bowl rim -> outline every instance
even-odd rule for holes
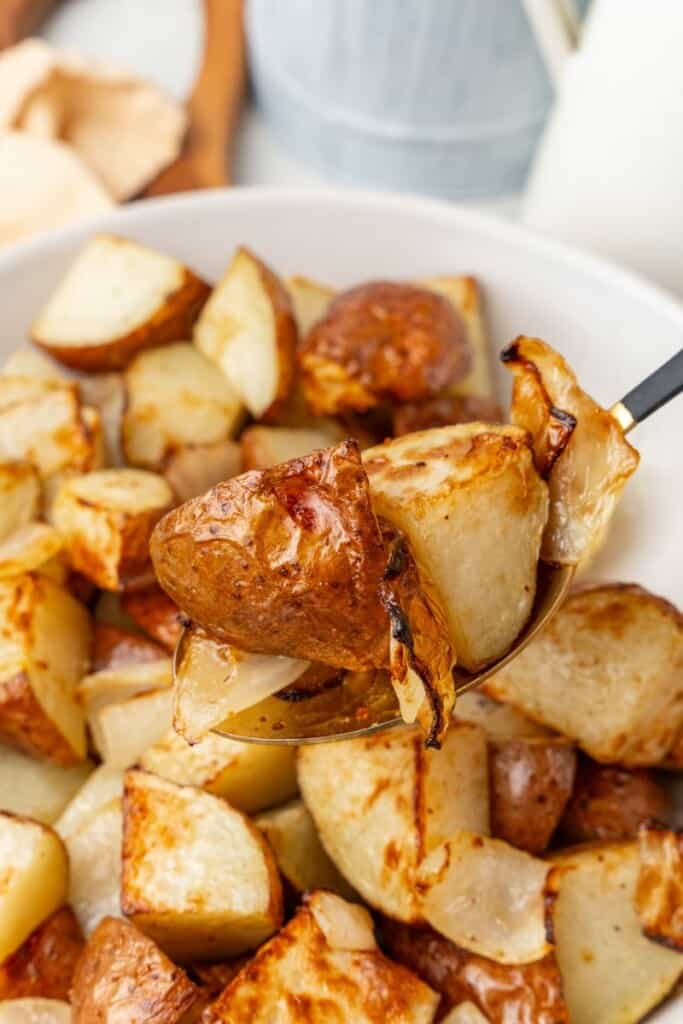
[[[525,224],[455,202],[399,192],[380,192],[362,189],[330,187],[230,186],[221,188],[200,190],[132,202],[18,242],[0,251],[0,276],[30,262],[35,255],[57,251],[98,231],[125,232],[127,225],[144,230],[145,224],[164,216],[182,215],[199,207],[229,208],[236,205],[275,206],[299,205],[365,208],[370,212],[383,211],[420,217],[426,220],[448,221],[454,228],[460,226],[493,241],[500,241],[530,249],[545,259],[564,265],[568,272],[578,271],[630,294],[634,298],[654,308],[657,314],[669,317],[683,332],[683,302],[662,287],[636,272],[570,244],[547,236]]]

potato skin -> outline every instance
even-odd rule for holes
[[[16,747],[32,757],[45,758],[56,764],[66,767],[84,760],[82,755],[76,752],[47,714],[35,695],[28,676],[25,672],[19,672],[8,679],[0,681],[0,740]]]
[[[172,963],[153,942],[128,922],[106,916],[90,936],[75,974],[72,994],[73,1024],[115,1024],[123,1020],[148,1024],[178,1024],[197,999],[198,991],[183,970]]]
[[[314,325],[300,346],[298,355],[306,399],[316,414],[332,414],[347,410],[364,411],[385,400],[407,401],[437,394],[466,374],[470,364],[470,351],[463,323],[449,301],[432,291],[413,285],[388,282],[371,282],[343,292],[332,301],[324,317]]]
[[[379,603],[378,590],[387,563],[381,535],[370,504],[368,483],[356,442],[345,441],[335,446],[263,471],[251,471],[219,485],[205,495],[172,511],[157,525],[151,540],[151,556],[161,586],[191,619],[221,639],[251,652],[287,655],[356,670],[386,665],[388,654],[389,617]]]
[[[67,905],[56,911],[34,930],[19,948],[0,965],[0,1001],[28,997],[38,997],[68,1001],[73,976],[77,961],[83,949],[84,941],[79,925],[72,911]]]
[[[93,632],[92,672],[117,668],[121,666],[156,661],[165,657],[167,651],[152,641],[128,631],[114,626],[95,623]]]
[[[380,926],[380,943],[390,957],[412,970],[433,989],[441,994],[442,998],[437,1019],[441,1018],[453,1007],[464,1001],[472,1001],[493,1024],[569,1024],[569,1018],[562,992],[562,980],[553,954],[538,961],[524,965],[502,965],[461,948],[429,927],[415,927],[384,918]]]
[[[541,854],[547,847],[572,791],[576,766],[576,753],[570,742],[562,738],[516,738],[491,742],[489,760],[491,792],[491,815],[492,835],[532,854]]]
[[[560,822],[559,831],[564,842],[574,844],[603,840],[614,841],[636,837],[640,824],[651,819],[665,819],[670,808],[669,797],[648,769],[632,769],[598,764],[587,757],[582,757],[579,763],[573,793]]]
[[[135,623],[168,652],[173,653],[183,628],[179,617],[180,613],[177,605],[156,585],[140,591],[123,594],[121,601],[122,606]]]
[[[486,396],[445,394],[419,402],[409,402],[396,405],[393,411],[393,436],[396,437],[419,431],[461,423],[476,421],[491,423],[503,422],[503,410],[495,399]]]

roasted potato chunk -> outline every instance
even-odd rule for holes
[[[124,829],[121,904],[124,913],[176,960],[218,959],[252,949],[274,932],[282,921],[282,890],[274,858],[262,835],[243,815],[218,798],[193,787],[180,786],[144,771],[127,771],[124,786]]]
[[[368,487],[356,444],[345,441],[335,447],[265,471],[253,471],[226,482],[168,514],[157,526],[151,540],[152,559],[161,586],[186,614],[211,633],[242,650],[314,660],[352,669],[380,666],[387,661],[388,617],[378,601],[378,589],[387,563],[383,543],[370,503]]]
[[[0,812],[0,948],[0,964],[17,951],[37,926],[64,903],[67,894],[68,876],[68,864],[66,851],[60,837],[49,826],[4,812]]]
[[[432,291],[412,285],[387,282],[374,282],[358,286],[336,296],[321,319],[315,323],[300,345],[298,357],[307,402],[316,414],[335,414],[345,411],[365,411],[385,401],[404,401],[429,397],[443,390],[467,373],[470,363],[470,352],[463,323],[449,302]]]
[[[503,964],[521,964],[534,962],[546,956],[552,947],[545,932],[548,864],[504,842],[460,829],[433,851],[419,864],[418,875],[421,915],[432,927],[460,946]]]
[[[640,865],[635,894],[635,907],[645,935],[649,938],[679,952],[683,952],[683,832],[674,831],[655,823],[644,823],[639,830]]]
[[[0,458],[4,460],[23,460],[33,463],[42,479],[69,468],[81,471],[90,468],[93,456],[92,439],[83,418],[77,383],[65,381],[61,382],[29,377],[1,375],[0,380]]]
[[[122,820],[121,797],[121,774],[115,775],[105,768],[106,774],[99,777],[81,801],[78,794],[72,803],[76,805],[72,810],[69,806],[57,825],[68,852],[70,868],[68,900],[85,935],[90,935],[104,916],[120,916]],[[105,799],[106,791],[117,790],[118,795]]]
[[[549,737],[554,735],[551,730],[528,718],[511,705],[498,702],[488,697],[477,688],[458,696],[455,711],[455,720],[472,722],[483,728],[489,740],[493,741],[520,738]]]
[[[93,632],[92,671],[97,672],[121,668],[128,665],[150,663],[165,657],[165,651],[161,646],[142,636],[116,626],[103,623],[95,623]]]
[[[581,389],[573,372],[560,355],[539,339],[520,337],[502,354],[503,361],[514,374],[513,397],[511,411],[512,422],[529,430],[533,437],[534,449],[542,460],[550,489],[550,511],[542,549],[543,559],[562,564],[577,564],[590,558],[603,543],[613,514],[627,480],[637,470],[639,454],[626,440],[622,428],[613,417]]]
[[[212,732],[192,745],[171,728],[157,741],[142,753],[138,763],[141,768],[178,784],[194,786],[227,800],[231,806],[246,813],[252,813],[280,804],[296,795],[297,789],[295,762],[295,747],[242,743]]]
[[[262,947],[205,1013],[204,1024],[265,1024],[277,1018],[284,1024],[294,1024],[302,1019],[301,1008],[310,1020],[326,1024],[342,1020],[362,1024],[390,1020],[396,1024],[431,1024],[439,997],[409,971],[385,958],[376,947],[371,918],[364,909],[327,892],[314,892],[279,934]]]
[[[524,651],[484,684],[486,692],[521,709],[525,713],[577,741],[586,753],[598,761],[634,766],[658,764],[672,745],[683,720],[683,618],[671,604],[634,585],[610,584],[585,587],[571,594],[554,617]]]
[[[663,819],[667,817],[670,803],[666,791],[648,769],[629,769],[618,766],[600,765],[583,756],[579,761],[572,795],[566,807],[559,826],[562,840],[569,845],[604,840],[636,839],[639,825],[652,819]]]
[[[188,336],[194,322],[209,294],[209,286],[177,260],[133,241],[110,235],[103,234],[93,238],[81,251],[32,326],[31,339],[60,362],[75,369],[94,371],[123,369],[136,352]]]
[[[122,374],[117,372],[86,375],[78,377],[78,384],[81,397],[86,406],[98,410],[101,422],[104,460],[103,466],[116,467],[123,465],[123,454],[121,444],[121,432],[123,415],[126,398]]]
[[[70,908],[65,906],[56,911],[36,928],[16,951],[0,965],[0,1001],[34,996],[68,1001],[74,970],[84,944],[80,927]]]
[[[335,289],[300,275],[294,275],[286,278],[284,282],[291,300],[300,338],[305,337],[313,325],[323,317],[335,295]]]
[[[451,386],[451,392],[458,395],[493,398],[494,393],[492,367],[484,318],[482,290],[477,279],[471,276],[451,275],[433,277],[417,282],[421,286],[436,292],[449,300],[461,318],[465,326],[470,352],[470,367],[466,375]]]
[[[67,479],[60,486],[53,508],[53,522],[64,538],[72,566],[103,589],[117,590],[148,567],[148,540],[156,522],[173,503],[173,493],[163,477],[142,470],[126,469],[109,469]]]
[[[58,555],[62,548],[62,539],[57,530],[45,523],[35,522],[21,527],[0,542],[0,580],[6,579],[39,569]]]
[[[244,416],[242,403],[226,377],[195,347],[187,342],[176,343],[139,353],[130,363],[124,374],[126,401],[122,424],[122,439],[124,455],[129,464],[155,470],[160,469],[173,453],[189,445],[207,445],[226,441]]]
[[[90,712],[88,718],[93,747],[104,763],[117,768],[125,768],[135,763],[141,754],[171,727],[173,716],[173,694],[171,688],[162,689],[133,695],[122,701],[107,704]]]
[[[553,856],[550,882],[557,894],[551,912],[557,959],[562,976],[570,1021],[575,1024],[636,1024],[669,993],[683,972],[683,956],[644,937],[633,905],[640,860],[637,842],[625,842],[565,851]]]
[[[139,694],[171,687],[173,682],[172,673],[172,660],[161,650],[161,656],[152,661],[133,662],[109,669],[104,669],[85,676],[78,685],[77,692],[78,699],[89,715],[110,704],[125,701]]]
[[[199,993],[184,971],[169,960],[153,941],[128,922],[108,916],[102,920],[89,939],[75,975],[72,1000],[73,1024],[116,1024],[121,1021],[143,1021],[147,1024],[180,1024],[197,1000]]]
[[[444,394],[421,402],[411,402],[399,404],[394,407],[392,416],[393,436],[397,437],[424,430],[477,421],[489,423],[498,423],[503,421],[503,413],[501,407],[494,399],[483,396],[468,395]]]
[[[572,791],[576,765],[576,755],[572,743],[561,738],[516,738],[490,742],[491,820],[492,834],[518,848],[537,855],[545,851],[557,826]]]
[[[173,653],[183,628],[179,618],[179,608],[157,585],[138,592],[123,594],[121,601],[121,606],[125,614],[129,616],[137,626],[163,647],[168,653]]]
[[[55,829],[64,840],[80,829],[93,814],[116,797],[120,798],[122,794],[123,776],[121,770],[114,770],[104,765],[99,765],[89,776],[70,801],[56,822]]]
[[[443,1020],[443,1024],[489,1024],[488,1020],[474,1004],[468,1001],[460,1004],[452,1009]]]
[[[242,469],[242,458],[240,444],[230,439],[213,444],[191,445],[180,448],[168,456],[163,469],[163,473],[180,503],[203,494],[209,489],[219,483],[239,474]]]
[[[0,1024],[71,1024],[71,1007],[66,1001],[40,998],[21,998],[0,1003]]]
[[[212,293],[195,327],[194,342],[201,352],[219,366],[236,392],[253,415],[259,418],[272,416],[287,398],[293,382],[297,329],[288,293],[274,272],[247,249],[242,247],[237,250],[225,274]]]
[[[487,833],[489,827],[487,751],[484,733],[477,726],[464,723],[451,727],[440,750],[425,750],[420,734],[412,728],[343,742],[302,747],[298,756],[299,783],[304,801],[313,818],[323,846],[341,873],[370,905],[399,920],[414,921],[422,919],[420,895],[416,887],[419,860],[459,828]]]
[[[34,756],[43,757],[63,766],[73,764],[85,758],[85,723],[83,713],[76,700],[76,685],[88,668],[91,645],[91,627],[88,613],[66,590],[46,577],[38,574],[26,574],[8,581],[0,581],[0,737]]]
[[[570,1024],[562,992],[562,981],[554,955],[550,953],[542,959],[530,964],[504,965],[465,950],[429,927],[415,927],[383,918],[380,927],[380,942],[388,955],[411,970],[442,996],[441,1010],[450,1009],[468,1000],[480,1008],[489,1024],[524,1024]]]
[[[242,466],[245,471],[266,469],[281,463],[308,455],[317,449],[327,448],[336,439],[330,437],[330,433],[323,430],[299,428],[273,427],[256,425],[246,428],[240,438],[242,458]]]
[[[93,770],[92,762],[84,761],[69,767],[63,767],[44,760],[38,760],[10,747],[0,745],[0,810],[31,818],[48,825],[53,824]]]
[[[37,471],[31,463],[24,461],[10,461],[0,461],[0,542],[14,534],[18,529],[27,525],[38,516],[40,501],[40,482]]]
[[[515,427],[466,424],[413,434],[368,450],[363,455],[374,511],[404,532],[418,565],[432,583],[443,607],[459,665],[474,671],[506,653],[528,618],[534,599],[539,548],[547,514],[547,487],[537,474],[526,434]]]

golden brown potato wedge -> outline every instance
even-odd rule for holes
[[[183,628],[179,618],[179,608],[157,585],[138,592],[124,594],[121,599],[121,608],[133,623],[171,654],[174,650]]]
[[[204,1014],[204,1024],[265,1024],[276,1019],[291,1022],[303,1020],[301,1008],[309,1020],[325,1024],[340,1021],[352,1021],[356,1024],[370,1024],[379,1021],[391,1021],[397,1024],[432,1024],[439,997],[409,971],[385,958],[376,947],[371,919],[367,911],[328,892],[317,892],[312,894],[285,928],[260,950]]]
[[[121,848],[122,840],[121,773],[117,777],[113,774],[100,776],[87,795],[80,802],[78,794],[73,803],[79,802],[72,811],[69,807],[58,826],[69,855],[69,901],[84,933],[88,937],[104,916],[121,916]],[[103,800],[105,790],[116,787],[119,795]],[[88,804],[96,805],[88,811]]]
[[[107,705],[127,700],[139,694],[172,687],[172,661],[161,649],[160,654],[154,661],[133,662],[109,669],[104,669],[85,676],[76,688],[79,701],[89,715]]]
[[[0,745],[0,809],[50,825],[55,822],[71,799],[85,782],[93,769],[93,763],[86,760],[66,768],[43,760],[38,760],[8,746]]]
[[[140,1022],[147,1024],[181,1024],[199,996],[198,990],[182,969],[173,964],[154,942],[129,922],[108,916],[102,920],[89,939],[75,975],[72,998],[73,1024],[118,1024],[123,1021]]]
[[[203,354],[219,366],[233,388],[253,415],[259,418],[272,416],[286,400],[293,382],[297,329],[288,292],[274,272],[246,248],[241,247],[236,252],[225,274],[213,291],[195,327],[194,342]]]
[[[662,825],[651,822],[641,825],[638,834],[640,858],[640,865],[635,893],[635,906],[644,934],[649,938],[679,952],[683,952],[683,832],[671,830]]]
[[[213,444],[184,446],[167,457],[163,470],[163,474],[180,503],[202,494],[219,483],[239,474],[242,470],[242,458],[240,444],[230,439]]]
[[[172,728],[157,741],[142,753],[138,763],[141,768],[181,785],[191,785],[222,798],[238,810],[251,814],[282,803],[297,794],[297,784],[295,762],[295,747],[244,743],[211,733],[191,745]]]
[[[121,904],[124,914],[177,960],[217,960],[255,947],[278,928],[282,920],[282,890],[274,858],[261,833],[245,817],[222,800],[193,787],[180,786],[149,773],[136,770],[126,772],[124,787],[124,829]]]
[[[356,444],[344,441],[337,446],[272,469],[244,474],[169,513],[156,527],[151,542],[152,559],[161,586],[196,623],[239,649],[318,661],[355,670],[385,664],[388,641],[388,618],[377,597],[386,562],[382,539],[370,505],[367,481]]]
[[[554,955],[550,953],[542,959],[530,964],[504,965],[465,950],[427,926],[416,927],[383,918],[380,928],[380,941],[387,954],[410,969],[442,996],[441,1009],[450,1009],[468,1000],[480,1008],[489,1024],[570,1024],[562,990],[562,981]]]
[[[636,839],[639,825],[652,819],[665,819],[668,814],[670,802],[665,790],[651,771],[644,769],[629,769],[618,766],[600,765],[583,756],[579,761],[573,791],[560,823],[560,836],[566,844],[575,844],[604,840]]]
[[[0,1001],[34,996],[60,1000],[68,1000],[75,967],[84,945],[82,933],[74,914],[67,905],[54,912],[33,931],[18,949],[0,964]]]
[[[634,585],[608,584],[582,588],[570,595],[554,618],[517,658],[483,685],[494,698],[511,702],[525,713],[573,739],[595,760],[632,766],[659,764],[673,743],[683,719],[683,618],[671,604]]]
[[[519,964],[535,962],[546,956],[553,949],[546,933],[546,907],[548,866],[545,862],[511,846],[506,842],[460,829],[428,855],[418,869],[421,914],[432,927],[460,946],[502,964]]]
[[[0,1024],[71,1024],[71,1007],[66,1001],[41,998],[36,998],[21,998],[0,1003]]]
[[[487,833],[489,825],[487,748],[483,731],[475,725],[464,723],[452,726],[440,750],[425,750],[420,734],[414,729],[396,730],[386,734],[331,744],[313,745],[300,748],[298,758],[299,782],[303,799],[314,820],[324,848],[342,874],[370,905],[399,920],[414,921],[422,919],[420,895],[416,887],[418,866],[422,858],[460,827]]]
[[[88,669],[91,645],[91,627],[88,612],[66,590],[43,575],[28,574],[0,583],[0,737],[34,756],[46,758],[58,764],[69,765],[85,759],[85,721],[75,695],[76,684]]]
[[[463,424],[406,436],[365,451],[362,460],[368,474],[373,509],[405,534],[419,566],[431,580],[445,612],[458,663],[468,670],[477,670],[506,652],[527,620],[533,602],[540,542],[547,515],[547,488],[535,470],[527,435],[515,427],[478,424]]]
[[[255,425],[246,429],[242,434],[240,439],[243,471],[262,470],[293,459],[308,455],[317,449],[327,448],[335,440],[330,438],[329,432],[323,430]]]
[[[125,405],[122,423],[122,440],[124,456],[129,464],[156,470],[162,468],[167,458],[179,449],[191,445],[208,445],[225,441],[233,433],[243,416],[242,402],[222,372],[192,344],[184,342],[175,343],[143,352],[135,356],[124,373]]]
[[[362,412],[386,401],[406,401],[438,394],[469,371],[470,355],[464,324],[450,303],[434,291],[412,285],[387,282],[372,282],[351,289],[336,296],[321,319],[316,322],[300,344],[298,358],[306,399],[315,414],[335,414],[347,411]]]
[[[34,522],[20,527],[0,542],[0,581],[39,569],[52,560],[62,550],[63,542],[58,530],[46,523]]]
[[[173,719],[173,692],[169,686],[164,689],[139,693],[122,700],[104,705],[89,712],[87,718],[94,749],[104,763],[116,768],[125,768],[135,763],[141,754],[169,730]]]
[[[639,454],[626,440],[622,428],[611,414],[599,406],[581,389],[573,372],[558,353],[538,339],[520,337],[503,353],[503,360],[514,375],[513,396],[511,414],[512,422],[532,432],[535,450],[544,463],[550,490],[550,513],[544,537],[542,554],[546,560],[563,564],[577,564],[590,558],[601,545],[625,484],[638,466]]]
[[[92,671],[97,672],[120,668],[127,665],[148,663],[157,661],[165,656],[165,651],[161,646],[146,638],[128,630],[112,625],[96,622],[93,629]]]
[[[0,457],[4,460],[24,460],[33,464],[43,479],[69,468],[82,471],[88,469],[93,460],[93,440],[83,418],[77,383],[52,381],[37,378],[1,375],[0,380]]]
[[[461,695],[457,699],[454,715],[457,721],[468,721],[482,726],[489,740],[493,741],[520,738],[549,737],[554,735],[550,729],[526,717],[511,705],[496,701],[487,696],[478,689],[473,689]]]
[[[572,791],[576,766],[576,755],[572,742],[561,738],[542,738],[520,738],[492,741],[489,748],[491,796],[491,823],[492,835],[537,856],[545,851],[557,826]]]
[[[40,503],[40,482],[37,471],[31,463],[24,461],[8,461],[0,461],[0,542],[11,536],[20,528],[25,526],[38,517]]]
[[[670,992],[683,972],[683,956],[644,937],[634,906],[634,896],[640,863],[638,844],[634,842],[603,844],[561,852],[551,858],[554,868],[549,879],[558,895],[551,910],[557,957],[572,1024],[636,1024]]]
[[[81,250],[34,323],[31,330],[32,340],[60,362],[75,369],[94,371],[122,369],[139,350],[156,346],[188,336],[193,324],[209,294],[209,286],[177,260],[132,241],[112,235],[103,234],[95,237]]]
[[[0,812],[0,950],[0,965],[20,947],[39,924],[66,901],[68,882],[68,863],[66,850],[58,834],[46,825],[4,812]]]
[[[259,815],[254,820],[255,824],[263,831],[274,853],[280,872],[297,894],[323,889],[333,892],[346,899],[358,899],[357,894],[339,872],[323,848],[311,816],[302,801],[298,800]]]
[[[494,399],[475,395],[460,395],[447,393],[421,402],[409,402],[396,405],[393,410],[392,421],[392,435],[396,437],[415,432],[462,423],[475,422],[498,423],[503,421],[504,417],[501,407]]]
[[[53,508],[53,522],[64,538],[72,566],[103,589],[117,590],[148,567],[148,541],[155,523],[173,503],[173,493],[164,478],[156,474],[134,469],[107,469],[67,479],[60,486]]]

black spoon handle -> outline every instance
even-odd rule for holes
[[[626,409],[631,421],[627,429],[642,421],[676,396],[683,390],[683,348],[635,387],[616,404]]]

